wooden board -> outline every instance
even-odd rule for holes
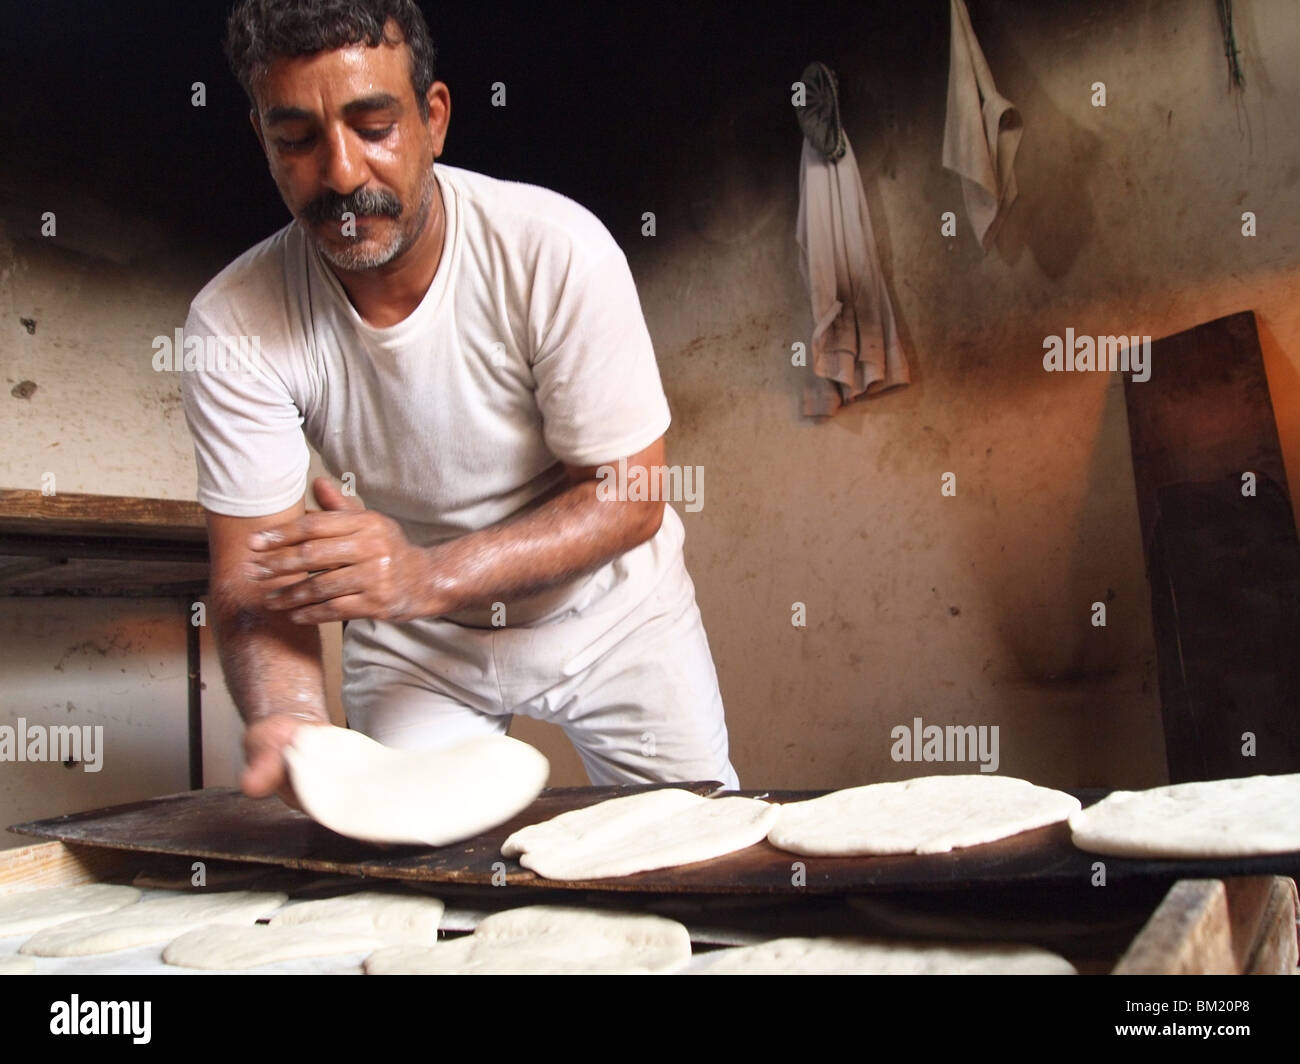
[[[207,535],[204,510],[197,502],[183,500],[97,495],[65,492],[47,496],[36,490],[0,489],[0,531],[7,533],[29,533],[47,536],[66,535],[157,538],[206,545]]]
[[[0,596],[201,596],[206,590],[209,577],[207,534],[203,509],[196,503],[185,501],[63,493],[47,497],[36,491],[0,490]]]
[[[1247,310],[1153,342],[1149,381],[1124,380],[1140,521],[1149,581],[1170,782],[1300,772],[1300,587],[1300,552],[1291,500],[1253,313]],[[1243,474],[1254,476],[1254,494],[1243,494]]]
[[[1230,880],[1185,880],[1175,885],[1117,965],[1114,974],[1146,975],[1155,974],[1294,974],[1299,954],[1296,935],[1297,893],[1294,880],[1282,877],[1248,877]]]
[[[26,824],[11,829],[20,833],[92,846],[268,863],[317,871],[430,882],[541,888],[567,887],[601,891],[708,894],[802,894],[866,892],[993,890],[1012,887],[1091,892],[1096,862],[1105,864],[1107,890],[1118,893],[1125,885],[1241,875],[1299,875],[1300,854],[1225,860],[1147,860],[1101,857],[1074,848],[1064,822],[1003,840],[939,855],[856,858],[808,858],[781,851],[764,841],[736,853],[705,862],[609,879],[555,883],[499,855],[502,842],[514,829],[610,798],[655,787],[550,788],[526,811],[497,829],[461,843],[439,848],[399,847],[385,849],[339,836],[274,799],[254,801],[229,788],[213,788]],[[827,792],[741,792],[780,802],[811,798]],[[720,790],[717,782],[684,784],[702,795]],[[1099,799],[1104,791],[1075,792],[1086,805]]]
[[[40,843],[0,851],[0,893],[56,887],[118,879],[130,869],[133,875],[135,863],[124,851],[67,847],[60,843]]]

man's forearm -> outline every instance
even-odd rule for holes
[[[297,625],[283,615],[264,611],[229,599],[217,602],[215,634],[226,682],[242,718],[248,724],[275,713],[289,713],[328,721],[319,632],[315,625]]]
[[[661,525],[663,502],[604,501],[597,497],[597,481],[581,481],[535,508],[494,526],[427,548],[430,613],[446,613],[529,596],[593,570],[652,537]]]

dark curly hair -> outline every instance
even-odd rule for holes
[[[275,58],[309,55],[365,42],[368,47],[406,42],[410,53],[411,82],[422,117],[428,119],[427,91],[434,79],[435,49],[424,16],[414,0],[238,0],[228,19],[225,53],[232,70],[252,103],[256,106],[253,89]],[[401,36],[385,36],[388,20],[395,21]]]

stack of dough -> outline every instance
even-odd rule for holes
[[[1080,801],[1069,794],[1008,777],[970,774],[935,776],[851,788],[806,801],[785,804],[767,839],[779,849],[807,856],[849,856],[944,853],[956,848],[980,845],[1067,819],[1080,808]]]
[[[287,900],[287,895],[279,892],[232,891],[204,894],[189,894],[145,900],[102,915],[81,918],[48,927],[23,944],[20,953],[51,957],[92,955],[136,947],[165,943],[192,929],[213,923],[249,924],[274,912]]]
[[[282,961],[367,952],[398,943],[436,944],[438,926],[445,904],[437,898],[382,891],[362,891],[351,894],[291,904],[275,913],[267,926],[231,927],[210,926],[190,932],[170,943],[162,955],[166,964],[210,970],[240,970]]]
[[[484,918],[470,935],[429,948],[395,947],[377,951],[364,963],[367,974],[655,974],[675,971],[686,965],[692,956],[688,930],[676,921],[656,916],[608,912],[570,907],[538,905],[508,910]]]
[[[505,840],[500,853],[507,857],[518,857],[521,864],[546,878],[560,880],[589,880],[619,876],[712,859],[750,846],[764,839],[781,812],[777,805],[743,797],[705,798],[680,788],[667,788],[612,799],[520,829]]]

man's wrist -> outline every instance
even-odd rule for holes
[[[433,618],[454,612],[461,607],[459,591],[459,583],[454,574],[454,567],[447,563],[447,551],[441,544],[420,548],[422,571],[420,580],[422,594],[420,617]]]
[[[254,712],[248,716],[245,723],[250,726],[271,717],[284,716],[301,719],[306,722],[327,724],[331,723],[327,712],[298,709],[291,710],[275,708]]]

